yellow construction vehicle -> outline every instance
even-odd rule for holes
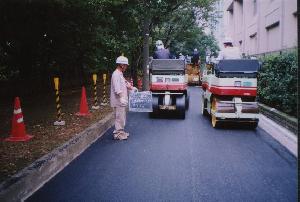
[[[198,65],[194,65],[190,63],[187,63],[186,66],[186,73],[188,84],[189,85],[201,85],[201,80],[200,76],[201,74],[200,67],[199,63]]]

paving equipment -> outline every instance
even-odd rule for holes
[[[194,67],[192,63],[187,63],[186,66],[186,72],[188,80],[188,85],[201,85],[201,81],[200,74],[201,76],[199,65],[195,65]]]
[[[220,60],[218,64],[207,64],[205,70],[203,71],[202,86],[203,91],[202,100],[201,111],[203,115],[211,115],[211,121],[213,128],[218,127],[220,123],[228,121],[233,122],[245,123],[253,128],[257,127],[259,119],[259,111],[256,99],[257,93],[257,74],[260,67],[258,60],[246,59],[237,59],[235,60]]]
[[[149,66],[150,72],[150,91],[152,92],[153,104],[153,112],[150,113],[150,116],[154,116],[158,114],[162,111],[173,111],[179,115],[183,120],[185,117],[185,112],[189,107],[189,95],[186,78],[185,77],[185,61],[178,59],[152,59]]]

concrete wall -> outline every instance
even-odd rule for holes
[[[224,14],[223,20],[224,22],[224,29],[225,35],[233,38],[235,46],[240,46],[241,52],[247,55],[253,55],[276,51],[297,47],[297,18],[295,14],[297,10],[297,0],[224,0],[224,6],[223,10]]]

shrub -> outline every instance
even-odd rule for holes
[[[297,82],[298,64],[297,51],[291,51],[293,52],[284,53],[280,55],[274,55],[266,56],[262,58],[262,68],[259,74],[258,79],[258,95],[260,102],[264,103],[268,105],[291,115],[297,117]]]

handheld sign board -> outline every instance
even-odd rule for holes
[[[144,91],[140,92],[131,92],[129,95],[129,111],[134,112],[151,112],[153,111],[152,106],[152,93],[149,91]]]

